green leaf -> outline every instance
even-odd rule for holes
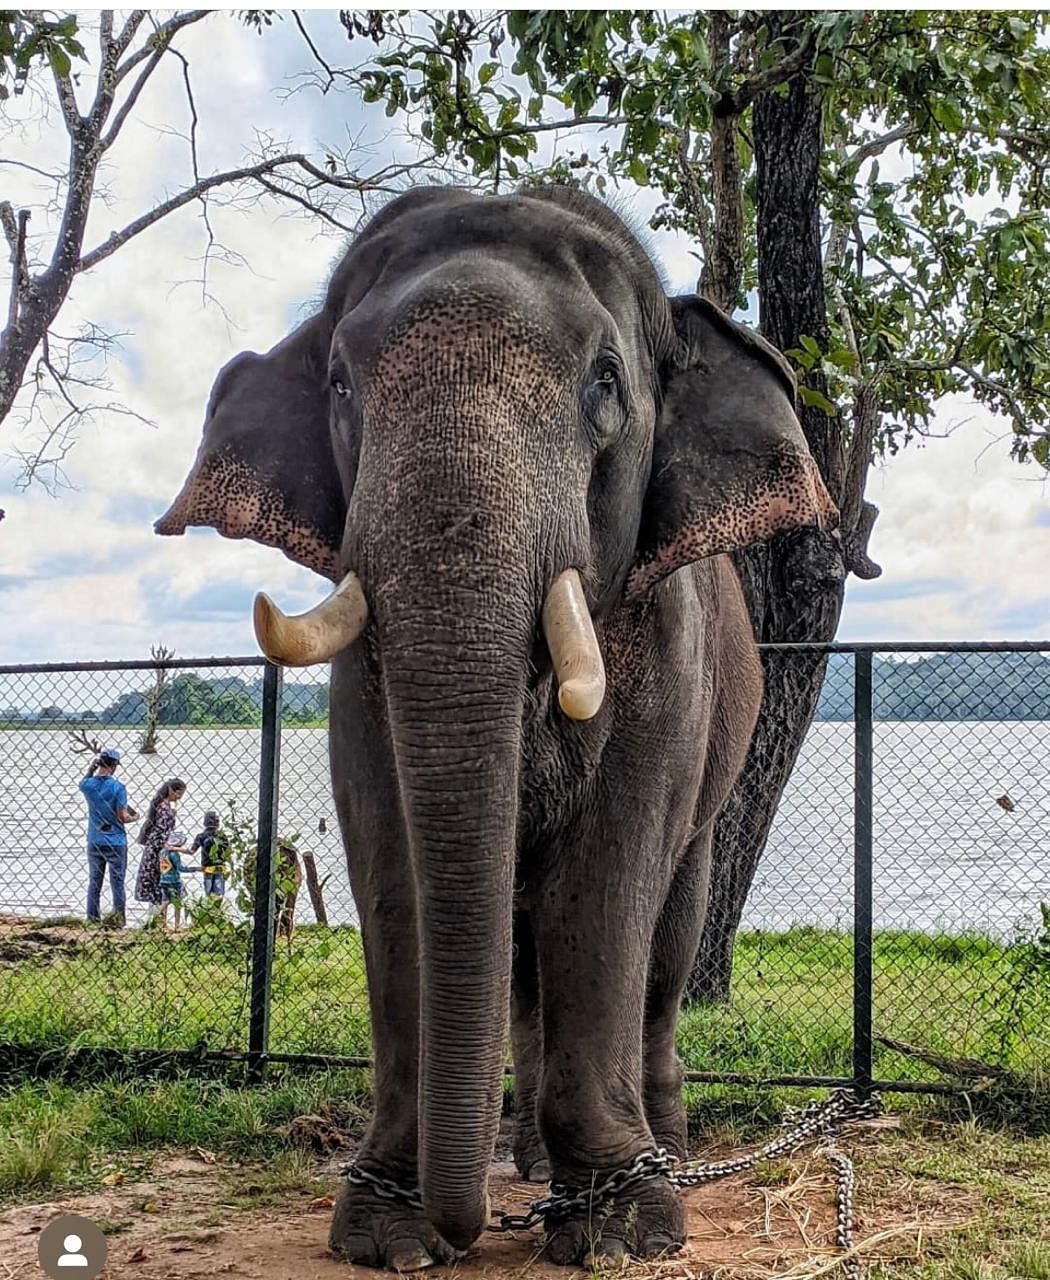
[[[801,383],[798,387],[799,397],[805,405],[819,409],[827,415],[833,417],[838,415],[838,409],[831,401],[820,392]]]
[[[48,48],[48,54],[50,62],[56,74],[61,77],[67,77],[71,69],[71,61],[66,51],[57,45],[51,44]]]
[[[494,62],[490,62],[481,66],[478,73],[478,78],[479,84],[483,86],[489,84],[495,77],[499,70],[499,64]]]

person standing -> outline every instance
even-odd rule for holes
[[[139,841],[144,847],[137,874],[135,888],[135,900],[151,904],[150,916],[157,915],[164,902],[160,881],[161,876],[160,857],[168,837],[176,825],[176,806],[186,791],[185,783],[179,778],[172,778],[165,781],[158,790],[151,801],[143,827],[139,834]]]
[[[215,810],[207,810],[203,818],[203,830],[195,837],[190,849],[191,855],[199,850],[202,867],[204,893],[206,897],[224,898],[226,888],[226,878],[229,869],[224,857],[227,846],[225,835],[221,832],[219,817]]]
[[[184,865],[181,860],[182,854],[187,852],[185,832],[173,830],[168,836],[160,855],[159,861],[160,877],[159,881],[162,898],[161,915],[163,926],[167,931],[167,912],[169,903],[174,906],[174,931],[178,933],[180,926],[180,918],[183,904],[182,875],[183,871],[202,871],[200,866]]]
[[[78,785],[88,805],[87,855],[88,875],[86,913],[88,921],[99,922],[101,889],[108,866],[113,912],[123,926],[125,922],[126,906],[125,880],[127,868],[127,850],[126,823],[139,816],[128,804],[126,788],[114,775],[122,759],[117,748],[104,748]]]

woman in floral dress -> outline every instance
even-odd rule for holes
[[[149,903],[151,907],[150,916],[156,914],[163,901],[160,885],[160,855],[168,836],[176,824],[176,805],[185,793],[186,785],[180,778],[171,778],[163,783],[151,801],[141,835],[144,846],[137,874],[134,895],[137,901]]]

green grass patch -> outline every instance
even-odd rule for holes
[[[950,1055],[980,1058],[1029,1078],[1036,1078],[1050,1057],[1050,975],[1027,964],[1037,944],[1025,940],[1010,946],[974,935],[942,936],[898,931],[876,934],[874,945],[873,1021],[876,1032]],[[749,932],[737,936],[731,1003],[727,1006],[687,1008],[680,1022],[679,1043],[688,1068],[758,1075],[851,1075],[853,1000],[852,937],[842,932],[801,927],[783,933]],[[885,1078],[938,1078],[936,1073],[885,1047],[876,1047],[875,1074]]]
[[[56,1048],[73,1046],[244,1049],[247,1041],[249,935],[247,929],[194,927],[174,936],[152,927],[118,933],[80,926],[75,932],[73,953],[42,947],[33,957],[0,967],[0,1043]],[[367,994],[361,939],[356,928],[298,928],[291,949],[279,942],[274,955],[271,1044],[277,1051],[364,1056],[370,1052]]]
[[[265,1087],[237,1088],[220,1082],[190,1078],[142,1081],[102,1081],[85,1087],[48,1082],[28,1082],[0,1091],[0,1202],[39,1191],[78,1188],[96,1184],[118,1157],[124,1165],[166,1148],[201,1148],[240,1158],[282,1157],[265,1181],[271,1191],[301,1180],[306,1158],[280,1129],[297,1116],[325,1111],[351,1127],[360,1127],[368,1101],[361,1072],[313,1072],[305,1074],[273,1068]]]
[[[0,1043],[56,1049],[72,1046],[244,1049],[247,1035],[249,931],[210,919],[169,937],[155,928],[121,931],[79,928],[57,945],[0,966]],[[876,1032],[952,1056],[979,1058],[1036,1083],[1050,1058],[1050,984],[1041,941],[1024,939],[1010,946],[977,936],[934,936],[888,931],[875,937],[874,1019]],[[686,1067],[752,1075],[849,1075],[852,1037],[852,940],[848,934],[806,927],[782,933],[746,932],[737,939],[732,999],[728,1006],[687,1008],[681,1019],[679,1041]],[[308,924],[297,929],[290,948],[280,939],[275,950],[270,1046],[274,1052],[369,1056],[370,1046],[366,979],[360,933],[352,927],[326,928]],[[937,1072],[882,1046],[876,1052],[876,1074],[886,1078],[939,1078]]]
[[[878,1144],[865,1148],[856,1160],[861,1213],[872,1203],[889,1203],[903,1194],[910,1202],[908,1211],[921,1204],[929,1217],[938,1217],[938,1201],[961,1194],[969,1200],[968,1222],[954,1230],[929,1234],[915,1259],[899,1258],[891,1264],[873,1266],[868,1273],[872,1280],[1050,1280],[1050,1137],[1029,1138],[1003,1130],[970,1124],[930,1123],[913,1116],[898,1132],[884,1134]]]

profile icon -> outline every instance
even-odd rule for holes
[[[63,1245],[65,1252],[59,1258],[56,1264],[57,1268],[85,1268],[89,1266],[87,1257],[81,1252],[82,1242],[81,1237],[72,1233],[64,1238]]]
[[[104,1268],[108,1253],[108,1244],[105,1236],[97,1224],[77,1214],[64,1214],[57,1217],[44,1228],[38,1239],[38,1260],[43,1271],[52,1280],[76,1277],[80,1280],[93,1280]]]

